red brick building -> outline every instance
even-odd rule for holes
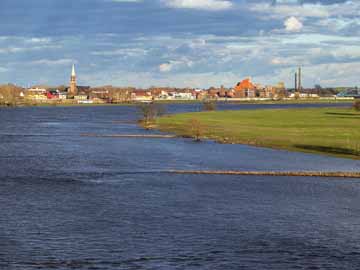
[[[234,89],[235,93],[234,92],[234,97],[239,98],[251,98],[256,97],[256,86],[252,83],[250,78],[248,78],[243,80],[236,85]]]

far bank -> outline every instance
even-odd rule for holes
[[[210,101],[220,104],[339,104],[343,103],[350,104],[354,102],[354,99],[337,99],[331,98],[313,99],[284,99],[280,100],[262,99],[216,99]],[[44,107],[42,106],[51,107],[75,107],[79,106],[83,107],[100,106],[132,106],[147,103],[150,101],[144,102],[128,102],[106,103],[97,103],[79,102],[71,100],[62,101],[54,100],[50,100],[48,101],[36,102],[20,101],[16,103],[12,104],[0,104],[0,107]],[[160,104],[200,104],[204,103],[204,100],[155,100],[150,102]]]

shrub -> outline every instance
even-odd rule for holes
[[[148,129],[158,116],[160,116],[164,114],[165,112],[165,108],[162,106],[153,102],[149,103],[145,103],[139,104],[138,109],[140,116],[140,121],[144,126],[144,127]]]
[[[204,125],[197,119],[196,118],[192,118],[191,120],[190,118],[189,125],[190,135],[195,141],[199,142],[204,135],[206,129]]]

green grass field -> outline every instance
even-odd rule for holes
[[[196,113],[187,113],[167,116],[157,119],[156,125],[159,130],[174,133],[181,136],[194,137],[194,130],[198,131],[202,137],[225,143],[238,143],[296,151],[311,152],[351,158],[360,159],[360,114],[351,109],[326,108],[314,109],[289,109],[225,111],[206,112]],[[194,123],[199,125],[193,128]]]

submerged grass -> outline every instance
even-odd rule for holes
[[[360,159],[360,113],[351,109],[325,108],[313,108],[311,109],[272,109],[256,110],[224,111],[193,113],[188,113],[166,116],[158,119],[156,124],[158,129],[162,131],[171,132],[181,136],[193,137],[189,124],[195,118],[206,128],[202,132],[204,138],[213,139],[219,142],[226,143],[237,143],[296,151],[308,152],[325,154],[342,157]]]

